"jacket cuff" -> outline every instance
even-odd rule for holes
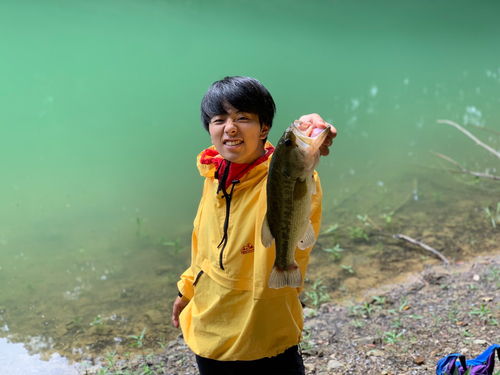
[[[191,300],[187,298],[188,297],[183,296],[181,292],[178,292],[178,297],[181,298],[184,302],[188,302]]]
[[[182,293],[181,290],[184,291],[185,288],[182,288],[183,284],[181,280],[177,286],[178,289],[177,296],[185,302],[188,302],[192,299],[190,298],[189,298]]]

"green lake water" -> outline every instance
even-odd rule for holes
[[[16,354],[19,343],[31,354],[56,364],[46,369],[47,362],[31,361],[41,374],[73,373],[58,355],[80,362],[115,346],[126,347],[126,337],[147,329],[151,342],[166,340],[177,332],[170,325],[171,303],[175,297],[177,277],[189,263],[189,239],[203,184],[195,165],[196,155],[211,143],[200,122],[199,103],[212,82],[230,74],[256,77],[269,89],[277,104],[277,114],[269,140],[275,143],[289,123],[304,114],[316,112],[337,127],[338,137],[318,168],[323,184],[325,218],[342,225],[335,217],[335,209],[351,195],[388,188],[397,190],[402,181],[412,181],[416,177],[439,181],[450,177],[425,167],[453,168],[428,152],[439,151],[477,171],[500,174],[497,159],[450,126],[436,124],[436,119],[449,119],[464,125],[484,141],[498,149],[498,136],[475,129],[474,125],[500,130],[500,3],[493,1],[268,1],[163,1],[157,0],[55,1],[24,1],[0,0],[0,352]],[[1,374],[21,374],[11,360],[18,354],[0,357]],[[354,216],[364,213],[360,203],[346,210]],[[498,191],[490,197],[496,205]]]

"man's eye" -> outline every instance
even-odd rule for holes
[[[212,120],[212,123],[214,123],[218,124],[223,123],[223,120],[221,119],[216,119]]]
[[[244,121],[248,120],[248,118],[243,116],[241,117],[239,117],[238,120],[240,121]]]

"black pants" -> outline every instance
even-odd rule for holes
[[[304,367],[301,355],[298,351],[298,345],[288,349],[283,353],[275,357],[267,358],[251,361],[219,361],[202,357],[196,355],[196,359],[200,373],[200,375],[305,375]]]

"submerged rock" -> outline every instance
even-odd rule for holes
[[[150,310],[145,313],[146,318],[151,321],[154,325],[158,325],[166,323],[165,322],[165,320],[163,316],[159,310]]]

